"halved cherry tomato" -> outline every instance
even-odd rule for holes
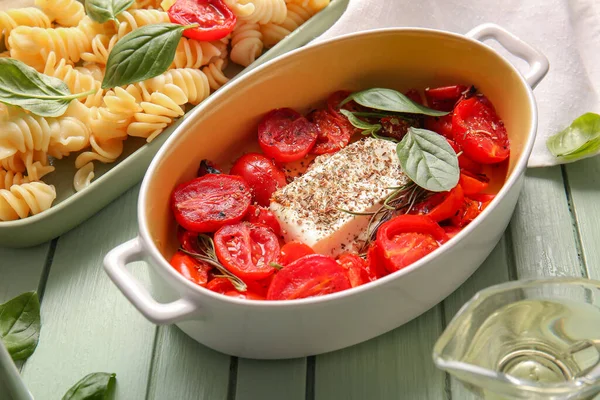
[[[425,94],[429,107],[441,111],[452,111],[455,105],[460,99],[464,93],[469,89],[465,86],[461,85],[454,85],[450,86],[447,86],[435,88],[425,88]]]
[[[369,248],[367,252],[367,270],[369,277],[370,281],[373,281],[384,276],[388,275],[389,273],[385,267],[383,258],[380,256],[380,252],[375,242]]]
[[[482,165],[472,160],[466,156],[458,144],[454,140],[447,138],[448,142],[457,154],[458,156],[459,167],[464,170],[468,171],[474,174],[479,174],[482,170]]]
[[[278,237],[281,233],[281,229],[279,223],[275,214],[268,209],[263,207],[259,207],[254,205],[251,205],[248,210],[248,212],[245,219],[249,222],[253,224],[261,224],[269,227]]]
[[[171,266],[187,279],[201,286],[205,286],[208,281],[208,272],[213,268],[210,265],[194,258],[178,250],[173,256],[170,261]]]
[[[309,246],[305,244],[298,241],[290,241],[282,246],[279,260],[280,264],[285,266],[293,262],[298,259],[310,254],[315,254],[314,250]]]
[[[484,174],[474,175],[467,171],[462,171],[460,175],[459,184],[463,189],[465,195],[472,195],[484,191],[488,186],[489,182],[489,178]]]
[[[448,139],[452,139],[452,113],[444,116],[439,117],[427,116],[424,121],[424,125],[425,129],[433,131],[447,138]]]
[[[369,273],[367,269],[367,262],[362,258],[356,254],[350,253],[344,253],[337,258],[337,262],[347,271],[349,281],[352,287],[356,287],[361,285],[370,281]]]
[[[451,218],[451,224],[461,228],[467,225],[475,219],[489,204],[496,195],[484,194],[475,194],[470,196],[465,196],[465,200],[461,208],[455,217]]]
[[[203,159],[201,162],[197,172],[197,177],[201,177],[208,174],[220,174],[222,173],[213,162]]]
[[[412,211],[411,209],[411,214],[426,215],[435,221],[438,222],[445,220],[455,215],[463,204],[464,200],[464,195],[463,190],[460,184],[459,184],[448,192],[441,192],[433,195],[423,202],[416,205]]]
[[[219,293],[224,294],[230,291],[235,291],[235,288],[229,279],[221,277],[217,277],[212,279],[211,279],[205,287],[210,290]]]
[[[351,287],[345,269],[336,262],[333,258],[319,254],[311,254],[303,257],[286,266],[275,275],[267,293],[267,300],[288,300],[319,296],[341,291]]]
[[[389,272],[395,272],[413,263],[438,248],[440,244],[447,241],[448,237],[444,230],[433,220],[427,216],[405,214],[396,217],[380,226],[377,232],[377,236],[376,243],[385,266]]]
[[[279,255],[280,249],[277,237],[271,229],[264,226],[242,222],[237,224],[224,226],[217,231],[214,236],[215,249],[217,257],[222,264],[231,272],[235,275],[244,280],[257,280],[265,278],[272,274],[276,270],[269,264],[276,261]]]
[[[443,228],[446,233],[447,234],[449,239],[450,239],[457,235],[461,230],[461,228],[454,226],[450,225],[448,226],[444,226]]]
[[[461,147],[465,154],[473,160],[483,164],[489,164],[501,162],[509,157],[510,153],[510,148],[509,141],[506,130],[502,121],[497,115],[493,106],[485,96],[475,96],[464,100],[460,101],[454,110],[454,114],[452,122],[453,137]]]
[[[299,113],[289,108],[282,108],[273,110],[266,114],[260,122],[258,128],[258,140],[261,148],[266,155],[278,162],[284,163],[298,160],[307,155],[314,145],[317,139],[317,129],[315,125],[310,122]]]
[[[214,232],[222,226],[239,222],[245,215],[251,202],[251,194],[250,189],[244,179],[238,176],[221,174],[209,174],[184,183],[176,187],[171,196],[171,207],[177,221],[183,228],[195,232]]]
[[[192,232],[187,230],[178,225],[176,234],[177,234],[178,241],[183,249],[189,252],[195,253],[199,252],[196,246],[197,243],[198,233]]]
[[[470,198],[479,202],[483,204],[481,205],[485,207],[497,196],[494,194],[475,193],[477,194],[474,194],[469,196]]]
[[[353,128],[344,124],[333,114],[325,110],[320,109],[313,111],[307,115],[308,120],[312,122],[316,126],[318,135],[317,140],[311,152],[317,155],[336,152],[343,148],[348,144],[353,132]]]
[[[340,113],[340,109],[342,108],[352,112],[359,111],[363,111],[363,107],[353,101],[350,101],[344,104],[343,107],[340,107],[340,103],[353,93],[349,91],[341,90],[342,91],[337,91],[330,95],[327,100],[327,108],[330,113],[335,116],[347,122],[347,119],[344,115]]]
[[[259,205],[266,206],[270,205],[270,197],[276,190],[286,185],[287,182],[285,173],[275,165],[272,160],[258,153],[250,153],[242,156],[236,160],[231,169],[230,174],[242,176],[250,187],[254,199]]]
[[[412,126],[407,120],[397,117],[383,117],[379,120],[382,127],[381,135],[399,140],[401,140],[407,134],[408,128]]]
[[[222,0],[177,0],[168,10],[169,18],[171,22],[183,25],[199,24],[199,27],[184,30],[183,35],[188,38],[203,41],[212,41],[221,39],[231,33],[236,24],[237,18]]]
[[[423,100],[420,93],[417,89],[411,88],[403,94],[411,100],[419,104],[423,105]]]

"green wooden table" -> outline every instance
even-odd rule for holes
[[[307,358],[281,361],[261,361],[233,358],[213,351],[193,341],[174,326],[156,326],[145,320],[111,283],[102,268],[102,259],[109,249],[137,235],[136,202],[139,187],[134,188],[79,227],[49,243],[28,249],[0,249],[0,303],[27,290],[38,290],[41,296],[42,328],[40,343],[35,353],[22,367],[22,376],[36,399],[59,399],[70,386],[90,372],[103,371],[117,373],[116,400],[158,399],[262,400],[347,399],[474,399],[460,385],[435,368],[431,359],[432,347],[447,323],[462,305],[479,289],[511,279],[551,276],[584,276],[600,280],[600,229],[597,222],[600,217],[600,158],[592,158],[567,166],[529,170],[523,192],[508,230],[490,257],[467,282],[443,302],[408,324],[375,339],[337,352]],[[147,280],[146,266],[142,262],[133,269],[141,280]]]

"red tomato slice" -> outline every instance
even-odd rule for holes
[[[286,185],[287,182],[285,173],[274,164],[272,160],[260,154],[254,153],[250,153],[244,155],[237,159],[231,169],[230,174],[242,176],[250,187],[255,201],[260,205],[265,206],[269,206],[271,196],[276,190]]]
[[[467,197],[465,196],[464,202],[461,208],[455,217],[451,218],[451,224],[461,228],[467,225],[475,219],[489,204],[496,195],[478,193]]]
[[[246,182],[239,176],[220,174],[221,175],[209,174],[184,183],[176,187],[171,196],[171,208],[178,223],[186,229],[195,232],[214,232],[222,226],[239,222],[245,215],[251,202],[251,192]]]
[[[236,17],[230,9],[225,4],[222,0],[177,0],[168,10],[169,18],[171,22],[183,25],[199,24],[197,28],[187,29],[182,33],[185,37],[201,41],[212,41],[222,39],[232,32],[236,24]]]
[[[413,215],[400,215],[381,225],[378,229],[376,242],[385,266],[390,272],[395,272],[411,264],[438,248],[440,244],[447,241],[448,237],[443,229],[433,220],[427,216]]]
[[[343,107],[340,107],[340,103],[353,93],[352,92],[343,90],[332,93],[327,100],[327,108],[330,113],[335,116],[342,120],[347,121],[347,119],[344,115],[340,113],[340,109],[344,109],[352,112],[361,111],[365,110],[360,105],[353,101],[350,101],[344,104]]]
[[[210,290],[219,293],[224,294],[230,291],[236,291],[235,288],[229,279],[221,277],[217,277],[210,280],[205,287]]]
[[[452,85],[454,86],[449,86],[434,88],[425,88],[425,94],[429,107],[441,111],[452,111],[455,105],[469,88],[463,85]]]
[[[509,141],[506,130],[503,123],[497,115],[493,106],[488,99],[482,96],[475,96],[468,99],[460,101],[454,110],[454,114],[452,122],[453,137],[461,147],[466,155],[474,161],[484,164],[498,163],[508,158],[510,153],[510,148]]]
[[[258,140],[261,148],[266,155],[278,162],[284,163],[298,160],[307,155],[314,145],[317,139],[317,128],[303,116],[290,108],[279,108],[271,111],[263,117],[258,126]]]
[[[249,223],[239,223],[232,225],[227,225],[221,228],[215,233],[214,238],[215,248],[217,257],[222,264],[231,272],[235,275],[244,280],[259,280],[268,277],[276,270],[269,264],[276,261],[279,255],[280,249],[277,238],[273,231],[265,226],[254,225]]]
[[[251,205],[248,210],[245,220],[253,224],[260,224],[269,227],[278,237],[281,233],[281,229],[278,221],[274,213],[267,208]]]
[[[200,261],[178,250],[173,256],[170,261],[171,266],[187,279],[201,286],[205,286],[208,281],[208,272],[213,268],[208,264]]]
[[[457,235],[461,230],[461,228],[454,226],[450,225],[448,226],[444,226],[443,228],[446,233],[450,239]]]
[[[267,300],[290,300],[324,295],[337,292],[351,288],[345,269],[336,262],[333,258],[318,254],[311,254],[303,257],[286,266],[275,275],[267,293]]]
[[[338,257],[337,261],[347,272],[350,283],[352,287],[356,287],[361,285],[370,281],[369,272],[367,269],[367,262],[362,258],[356,254],[350,253],[344,253]]]
[[[318,135],[317,140],[311,152],[317,155],[337,152],[347,145],[353,133],[353,128],[346,126],[348,120],[345,125],[333,114],[325,110],[315,110],[308,114],[307,118],[316,126]]]
[[[485,174],[474,175],[467,171],[462,171],[460,175],[459,184],[463,189],[465,195],[471,195],[479,193],[483,191],[488,187],[489,183],[489,179]]]
[[[412,88],[403,94],[407,97],[414,102],[423,105],[423,101],[422,97],[420,93],[417,89]]]
[[[416,205],[413,211],[412,209],[410,214],[426,215],[436,222],[439,222],[447,219],[455,215],[463,204],[464,200],[464,196],[463,189],[459,183],[457,186],[448,192],[436,193],[423,202]]]
[[[305,244],[298,241],[292,241],[287,243],[282,246],[279,260],[280,264],[285,266],[293,262],[298,259],[303,257],[307,255],[314,254],[314,250],[309,246]]]
[[[458,156],[459,167],[463,170],[469,171],[474,174],[479,174],[482,170],[482,165],[472,160],[466,156],[458,144],[454,140],[447,138],[448,142],[457,154]]]
[[[384,276],[388,275],[389,273],[385,267],[383,258],[380,256],[380,252],[375,242],[369,248],[367,252],[367,269],[370,281],[373,281]]]
[[[438,117],[429,116],[425,117],[424,124],[425,129],[433,131],[447,138],[448,139],[452,139],[452,113],[444,116]]]

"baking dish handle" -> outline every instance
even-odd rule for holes
[[[486,23],[476,27],[467,33],[466,36],[479,41],[483,41],[487,39],[494,39],[499,43],[508,51],[512,54],[526,61],[529,65],[529,70],[524,74],[524,78],[531,88],[535,88],[544,77],[548,71],[549,67],[548,59],[540,52],[500,26],[490,23]]]
[[[137,237],[124,243],[110,251],[106,256],[104,260],[104,267],[106,272],[110,278],[123,294],[147,319],[156,324],[169,324],[177,322],[187,318],[198,311],[197,307],[189,300],[182,298],[167,304],[160,303],[153,299],[148,292],[126,268],[126,264],[136,261],[142,260],[143,246],[139,237]]]

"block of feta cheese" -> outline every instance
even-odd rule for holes
[[[284,238],[287,241],[298,240],[312,247],[316,252],[334,257],[347,251],[356,251],[365,239],[370,216],[350,214],[339,209],[360,213],[377,211],[382,205],[387,196],[394,190],[389,188],[409,184],[409,179],[402,171],[398,161],[395,143],[381,139],[365,138],[351,144],[334,154],[318,156],[307,172],[273,194],[270,207],[280,223]]]

